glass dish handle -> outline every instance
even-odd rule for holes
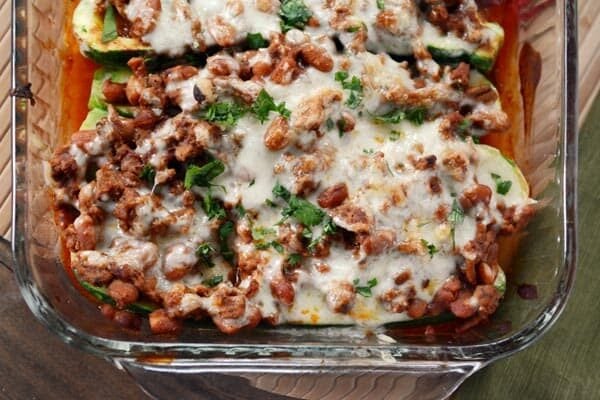
[[[128,359],[114,360],[118,367],[128,372],[143,390],[153,398],[159,400],[177,398],[192,398],[200,400],[335,400],[339,399],[350,400],[366,399],[391,400],[436,400],[448,398],[466,378],[482,367],[483,363],[453,363],[445,365],[423,363],[422,368],[415,368],[415,364],[405,367],[350,367],[336,366],[331,368],[295,366],[252,365],[244,366],[208,361],[199,364],[197,360],[192,361],[187,365],[179,360],[175,361],[176,365],[169,363],[150,363]]]
[[[12,272],[13,270],[13,263],[14,263],[11,243],[7,240],[1,237],[0,238],[0,264]]]

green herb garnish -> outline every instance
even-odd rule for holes
[[[345,131],[346,127],[346,120],[342,118],[343,119],[341,119],[337,121],[338,133],[340,138],[344,136]]]
[[[326,215],[325,220],[323,226],[323,234],[328,235],[332,235],[336,233],[337,231],[337,225],[334,223],[332,218]]]
[[[279,13],[281,20],[281,28],[284,33],[292,29],[296,28],[301,30],[305,27],[312,15],[310,9],[306,6],[302,0],[282,0]]]
[[[232,264],[234,260],[234,255],[233,251],[229,248],[228,242],[229,236],[233,233],[234,229],[234,225],[232,221],[227,221],[222,224],[219,228],[218,232],[220,244],[220,252],[223,258]]]
[[[384,10],[385,6],[385,0],[376,0],[377,8],[380,10]]]
[[[116,14],[115,10],[113,6],[109,4],[106,8],[106,11],[104,17],[102,36],[101,39],[102,43],[107,43],[117,39],[118,35],[117,27]]]
[[[349,74],[345,71],[339,71],[335,73],[335,80],[341,83],[343,88],[350,91],[349,96],[345,104],[349,106],[351,109],[355,109],[359,106],[363,99],[363,87],[361,82],[359,78],[353,75],[349,80]]]
[[[188,166],[184,180],[184,186],[186,189],[190,189],[194,186],[205,187],[215,186],[210,182],[225,171],[225,166],[219,159],[215,159],[200,167],[193,165]]]
[[[242,218],[246,215],[246,211],[244,207],[241,203],[239,203],[234,207],[235,211],[238,216],[238,218]]]
[[[439,252],[439,250],[434,244],[430,243],[426,240],[425,239],[421,239],[421,241],[422,245],[426,248],[429,254],[431,259],[432,259],[435,254]]]
[[[491,176],[494,181],[496,185],[496,192],[502,195],[506,195],[510,190],[512,186],[512,181],[508,180],[502,180],[501,176],[497,174],[491,172]]]
[[[272,208],[276,208],[277,206],[277,204],[272,200],[268,198],[266,199],[265,200],[265,204],[270,207]]]
[[[425,108],[419,107],[414,108],[402,109],[395,109],[385,114],[378,116],[374,116],[375,122],[382,123],[397,124],[404,120],[409,121],[416,125],[422,125],[424,121],[427,111]]]
[[[315,226],[320,224],[326,214],[321,209],[304,199],[292,196],[289,201],[287,207],[283,209],[282,214],[286,217],[292,216],[303,225],[309,227]]]
[[[250,109],[255,115],[261,123],[264,123],[268,118],[271,111],[277,112],[286,119],[290,117],[291,113],[285,106],[285,103],[275,104],[273,97],[268,94],[266,90],[262,89]]]
[[[371,289],[376,286],[378,282],[376,278],[373,278],[368,281],[366,286],[359,286],[360,281],[357,279],[354,280],[353,283],[354,284],[356,293],[364,297],[369,298],[367,297],[372,297],[372,291]]]
[[[470,130],[472,125],[472,121],[469,119],[463,119],[456,127],[456,131],[459,136],[463,138],[467,136],[468,136]]]
[[[247,44],[250,49],[255,49],[265,48],[269,46],[269,42],[263,37],[261,33],[248,33],[247,36],[246,40]]]
[[[146,181],[149,185],[153,186],[155,181],[156,171],[154,167],[150,164],[145,164],[139,176],[142,180]]]
[[[400,139],[404,134],[403,132],[397,130],[394,130],[390,131],[390,141],[396,141]]]
[[[212,260],[212,255],[214,254],[215,250],[211,244],[204,242],[206,243],[201,243],[198,247],[196,251],[196,254],[200,259],[203,263],[205,265],[210,268],[211,268],[215,265],[214,264]]]
[[[293,267],[297,266],[301,261],[302,260],[302,256],[299,254],[295,253],[289,255],[287,261],[288,264]]]
[[[116,302],[108,293],[108,288],[96,286],[84,281],[80,280],[79,282],[84,289],[90,293],[93,297],[102,302],[116,307]],[[154,304],[145,302],[138,302],[140,301],[126,305],[126,309],[134,313],[141,314],[148,314],[157,309],[157,308]]]
[[[204,285],[210,287],[214,287],[223,282],[223,276],[221,275],[215,275],[208,279],[203,280],[202,283]]]
[[[278,253],[283,254],[284,252],[284,248],[282,244],[276,241],[272,241],[270,244]]]
[[[454,198],[452,205],[451,211],[446,220],[451,224],[451,236],[452,234],[453,249],[455,246],[455,230],[457,225],[461,224],[464,220],[465,215],[464,211],[460,205],[456,198]]]
[[[210,104],[205,110],[201,112],[200,116],[207,121],[216,123],[226,128],[230,128],[234,126],[240,118],[246,114],[247,108],[240,104],[232,102],[219,102]]]
[[[206,214],[211,220],[215,218],[220,219],[225,219],[226,215],[225,209],[221,205],[217,199],[212,196],[212,191],[209,189],[207,194],[203,198],[201,205]]]
[[[326,128],[329,132],[330,131],[334,128],[335,124],[331,118],[327,118],[326,123]]]

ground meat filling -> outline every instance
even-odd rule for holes
[[[310,30],[325,22],[311,18],[305,31],[272,32],[263,46],[245,51],[221,51],[207,58],[205,66],[179,65],[152,69],[144,57],[130,58],[128,82],[103,81],[100,87],[108,114],[97,121],[96,129],[75,132],[70,143],[58,149],[50,162],[56,208],[64,243],[77,279],[110,300],[101,313],[130,328],[140,326],[132,312],[141,308],[148,312],[150,329],[157,334],[177,334],[184,319],[211,319],[222,332],[234,333],[263,321],[273,324],[379,324],[449,312],[468,321],[484,321],[495,311],[503,294],[503,273],[498,261],[498,236],[520,231],[534,213],[535,205],[515,179],[507,160],[502,170],[485,165],[491,151],[475,143],[479,136],[508,126],[494,86],[466,63],[440,67],[423,48],[415,50],[416,64],[399,62],[386,55],[360,51],[340,54],[328,37],[311,35]],[[482,24],[471,1],[424,1],[420,9],[408,0],[377,12],[377,29],[400,36],[411,22],[399,17],[402,8],[411,19],[422,13],[436,28],[478,42],[472,30]],[[152,0],[111,1],[132,37],[150,35],[168,10]],[[216,16],[195,28],[209,33],[219,46],[231,46],[237,39],[238,27]],[[250,3],[266,13],[278,13],[279,1],[232,1],[227,4],[229,14],[241,17]],[[335,2],[327,2],[336,12],[326,23],[348,30],[351,12]],[[362,44],[354,38],[355,51],[368,44],[369,36],[363,31]],[[190,13],[189,3],[172,5]]]

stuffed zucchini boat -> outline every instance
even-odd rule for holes
[[[180,65],[149,72],[144,57],[129,58],[126,69],[102,68],[94,76],[88,119],[69,143],[59,149],[50,163],[56,211],[74,218],[63,218],[62,237],[70,255],[70,264],[83,287],[104,303],[105,316],[120,312],[149,312],[150,329],[157,333],[176,332],[185,319],[211,319],[222,332],[234,333],[263,321],[273,324],[357,324],[369,326],[447,314],[470,321],[484,321],[495,311],[505,290],[505,276],[498,262],[498,237],[521,230],[533,214],[536,202],[529,198],[529,188],[519,169],[496,149],[477,143],[483,134],[506,129],[509,124],[492,83],[466,62],[440,67],[436,72],[380,54],[361,51],[339,54],[334,41],[306,30],[272,34],[269,46],[243,51],[221,51],[207,58],[206,66]],[[425,54],[416,63],[430,60]]]
[[[75,12],[73,25],[83,53],[97,62],[106,65],[122,65],[133,56],[167,55],[177,57],[189,52],[203,52],[212,47],[246,46],[254,49],[267,46],[273,34],[304,30],[315,37],[322,36],[335,37],[341,45],[354,52],[364,51],[385,52],[401,56],[411,56],[417,53],[428,52],[440,63],[456,64],[464,60],[484,73],[492,68],[504,37],[503,29],[497,24],[483,21],[479,14],[474,0],[464,0],[449,11],[443,3],[411,0],[359,0],[354,2],[314,0],[228,0],[194,0],[190,1],[176,0],[113,0],[107,1],[81,0]]]

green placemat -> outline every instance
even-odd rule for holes
[[[600,399],[600,276],[596,275],[600,270],[600,97],[595,100],[585,124],[580,131],[579,154],[579,190],[578,267],[575,288],[563,314],[555,326],[537,343],[530,348],[507,359],[499,361],[468,379],[453,397],[457,400],[480,399],[492,400],[501,399],[551,400],[556,399]]]

